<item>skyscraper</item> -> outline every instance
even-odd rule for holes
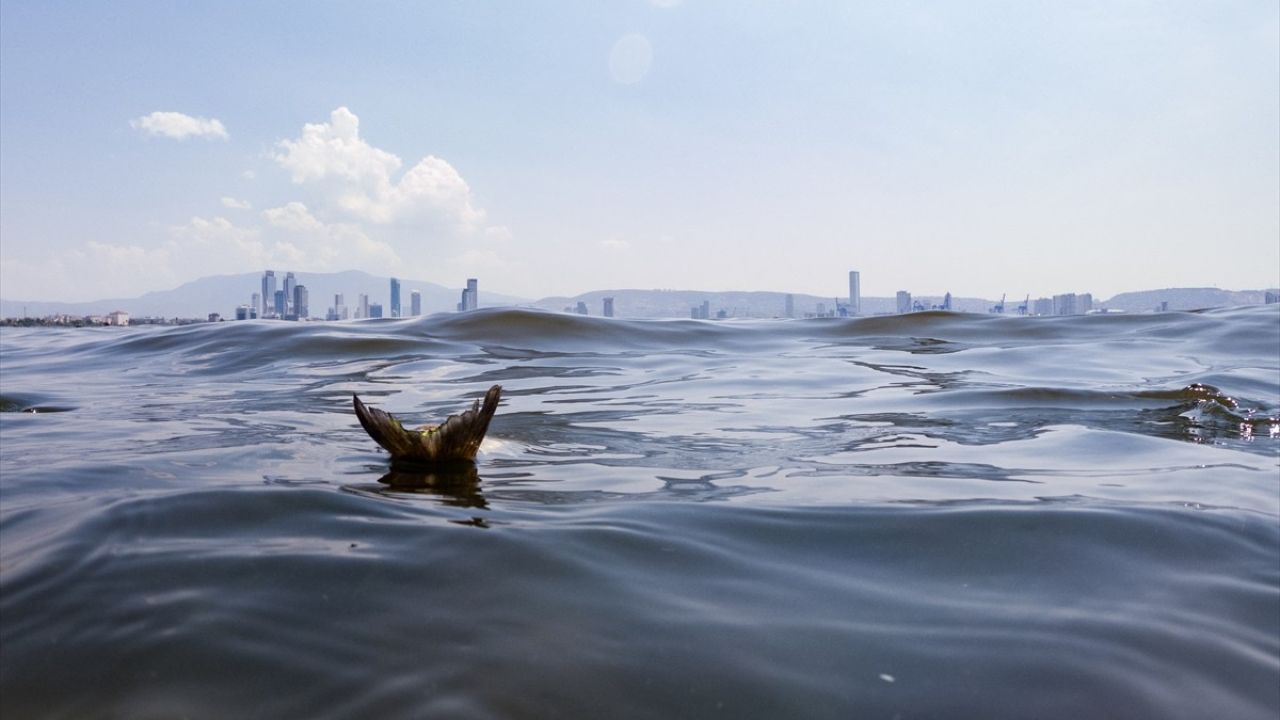
[[[460,301],[457,307],[459,312],[467,311],[476,309],[478,305],[478,281],[474,278],[468,278],[466,288],[462,291]]]
[[[393,276],[390,280],[390,317],[395,318],[401,317],[401,286],[400,281]]]
[[[254,311],[255,315],[261,311],[263,307],[262,297],[260,293],[252,293],[250,306]]]
[[[369,310],[370,308],[368,294],[359,294],[358,311],[357,319],[369,318]]]
[[[276,290],[274,293],[274,315],[279,318],[284,318],[287,314],[287,300],[284,290]]]
[[[602,313],[604,317],[614,317],[614,297],[605,297],[603,300],[603,311]]]
[[[421,293],[416,290],[411,291],[411,315],[416,317],[422,315],[421,298]]]
[[[276,290],[276,282],[274,270],[266,270],[262,279],[261,295],[262,303],[261,309],[263,317],[270,316],[273,312],[273,306]]]
[[[283,289],[285,293],[286,303],[286,312],[283,314],[294,314],[293,302],[294,298],[294,289],[298,283],[293,272],[287,272],[283,282]]]
[[[849,315],[861,315],[860,294],[860,275],[859,271],[849,271],[849,306],[848,311]]]
[[[308,292],[306,286],[299,284],[294,287],[293,314],[296,319],[301,320],[306,320],[309,316],[309,309]]]
[[[383,306],[379,303],[370,303],[368,307],[368,317],[373,318],[383,318]]]

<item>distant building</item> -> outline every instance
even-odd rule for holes
[[[953,309],[953,305],[952,296],[950,292],[946,292],[944,296],[943,302],[938,309],[945,311],[950,311]]]
[[[241,305],[236,308],[235,315],[235,319],[238,321],[251,319],[251,313],[252,307],[247,305]]]
[[[1043,316],[1052,315],[1054,307],[1052,298],[1039,298],[1034,301],[1033,305],[1032,314],[1039,316]]]
[[[308,292],[306,286],[299,284],[294,287],[293,312],[296,319],[305,320],[309,318],[309,307]]]
[[[367,294],[359,294],[358,299],[358,311],[357,318],[362,319],[370,317],[369,313],[370,309],[369,299]]]
[[[293,272],[287,272],[283,284],[285,303],[284,310],[280,313],[283,318],[291,314],[296,314],[293,307],[294,295],[294,289],[297,283],[295,276]]]
[[[575,312],[580,315],[588,315],[589,311],[585,301],[578,301],[576,305]]]
[[[390,280],[390,317],[397,318],[401,317],[401,286],[400,281],[393,276]]]
[[[1093,296],[1089,293],[1083,293],[1078,296],[1078,310],[1083,314],[1090,313],[1093,309]]]
[[[288,303],[286,299],[286,295],[284,290],[276,290],[274,294],[274,303],[275,309],[274,316],[280,318],[286,317],[287,313],[287,307]]]
[[[849,271],[849,296],[848,315],[861,315],[860,292],[860,273],[857,271]],[[789,313],[788,317],[792,316]]]
[[[1275,304],[1280,303],[1280,292],[1265,291],[1264,298],[1265,304]]]
[[[379,303],[370,303],[368,307],[369,318],[383,318],[383,306]]]
[[[602,313],[603,317],[611,318],[614,317],[614,297],[604,297],[602,301],[603,305],[603,309]]]
[[[219,313],[213,312],[215,313],[209,313],[207,317],[208,321],[212,323],[215,322],[220,322],[222,318]]]
[[[904,314],[912,311],[912,297],[910,292],[906,291],[898,291],[896,294],[896,308],[898,314]]]
[[[788,318],[795,318],[795,299],[793,294],[786,294],[785,299],[784,316]]]
[[[1066,293],[1053,296],[1053,315],[1072,315],[1079,314],[1078,307],[1077,296],[1073,293]]]
[[[460,302],[458,303],[457,310],[461,312],[477,309],[478,303],[478,281],[474,277],[467,280],[466,288],[462,290]]]
[[[253,293],[251,297],[250,307],[254,309],[254,316],[256,317],[259,311],[263,306],[260,293]]]
[[[411,301],[411,315],[416,317],[422,315],[421,294],[418,290],[413,290],[410,295]]]
[[[262,279],[261,295],[262,301],[261,312],[263,317],[267,317],[273,314],[273,305],[276,294],[276,282],[274,270],[266,270]]]
[[[698,306],[691,307],[690,319],[710,319],[711,315],[710,310],[710,304],[709,300],[705,300]]]
[[[128,312],[116,310],[106,314],[105,321],[106,325],[121,326],[128,326],[130,323],[130,316]]]

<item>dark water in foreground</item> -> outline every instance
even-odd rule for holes
[[[1025,319],[939,314],[853,320],[728,323],[615,321],[513,311],[343,324],[230,323],[169,329],[2,330],[0,353],[0,717],[292,717],[1005,718],[1277,718],[1280,702],[1280,319],[1274,306],[1189,314]],[[388,461],[352,416],[351,392],[416,424],[459,410],[495,382],[507,388],[474,477],[396,477],[428,487],[390,486]]]

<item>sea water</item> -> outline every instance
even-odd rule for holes
[[[612,320],[513,310],[343,323],[228,322],[178,328],[0,329],[0,716],[7,718],[447,717],[452,718],[1277,718],[1280,694],[1280,305],[1191,313],[1024,318],[937,313],[851,319],[705,322]],[[494,383],[505,390],[474,472],[397,471],[352,415],[352,394],[417,425],[464,409]]]

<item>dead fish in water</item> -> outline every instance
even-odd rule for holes
[[[441,424],[412,430],[406,429],[399,420],[387,412],[367,406],[353,393],[353,403],[355,412],[362,426],[379,445],[391,453],[393,461],[429,465],[473,462],[500,399],[501,385],[494,385],[485,394],[482,406],[480,400],[476,400],[470,409],[460,414],[450,416]]]

